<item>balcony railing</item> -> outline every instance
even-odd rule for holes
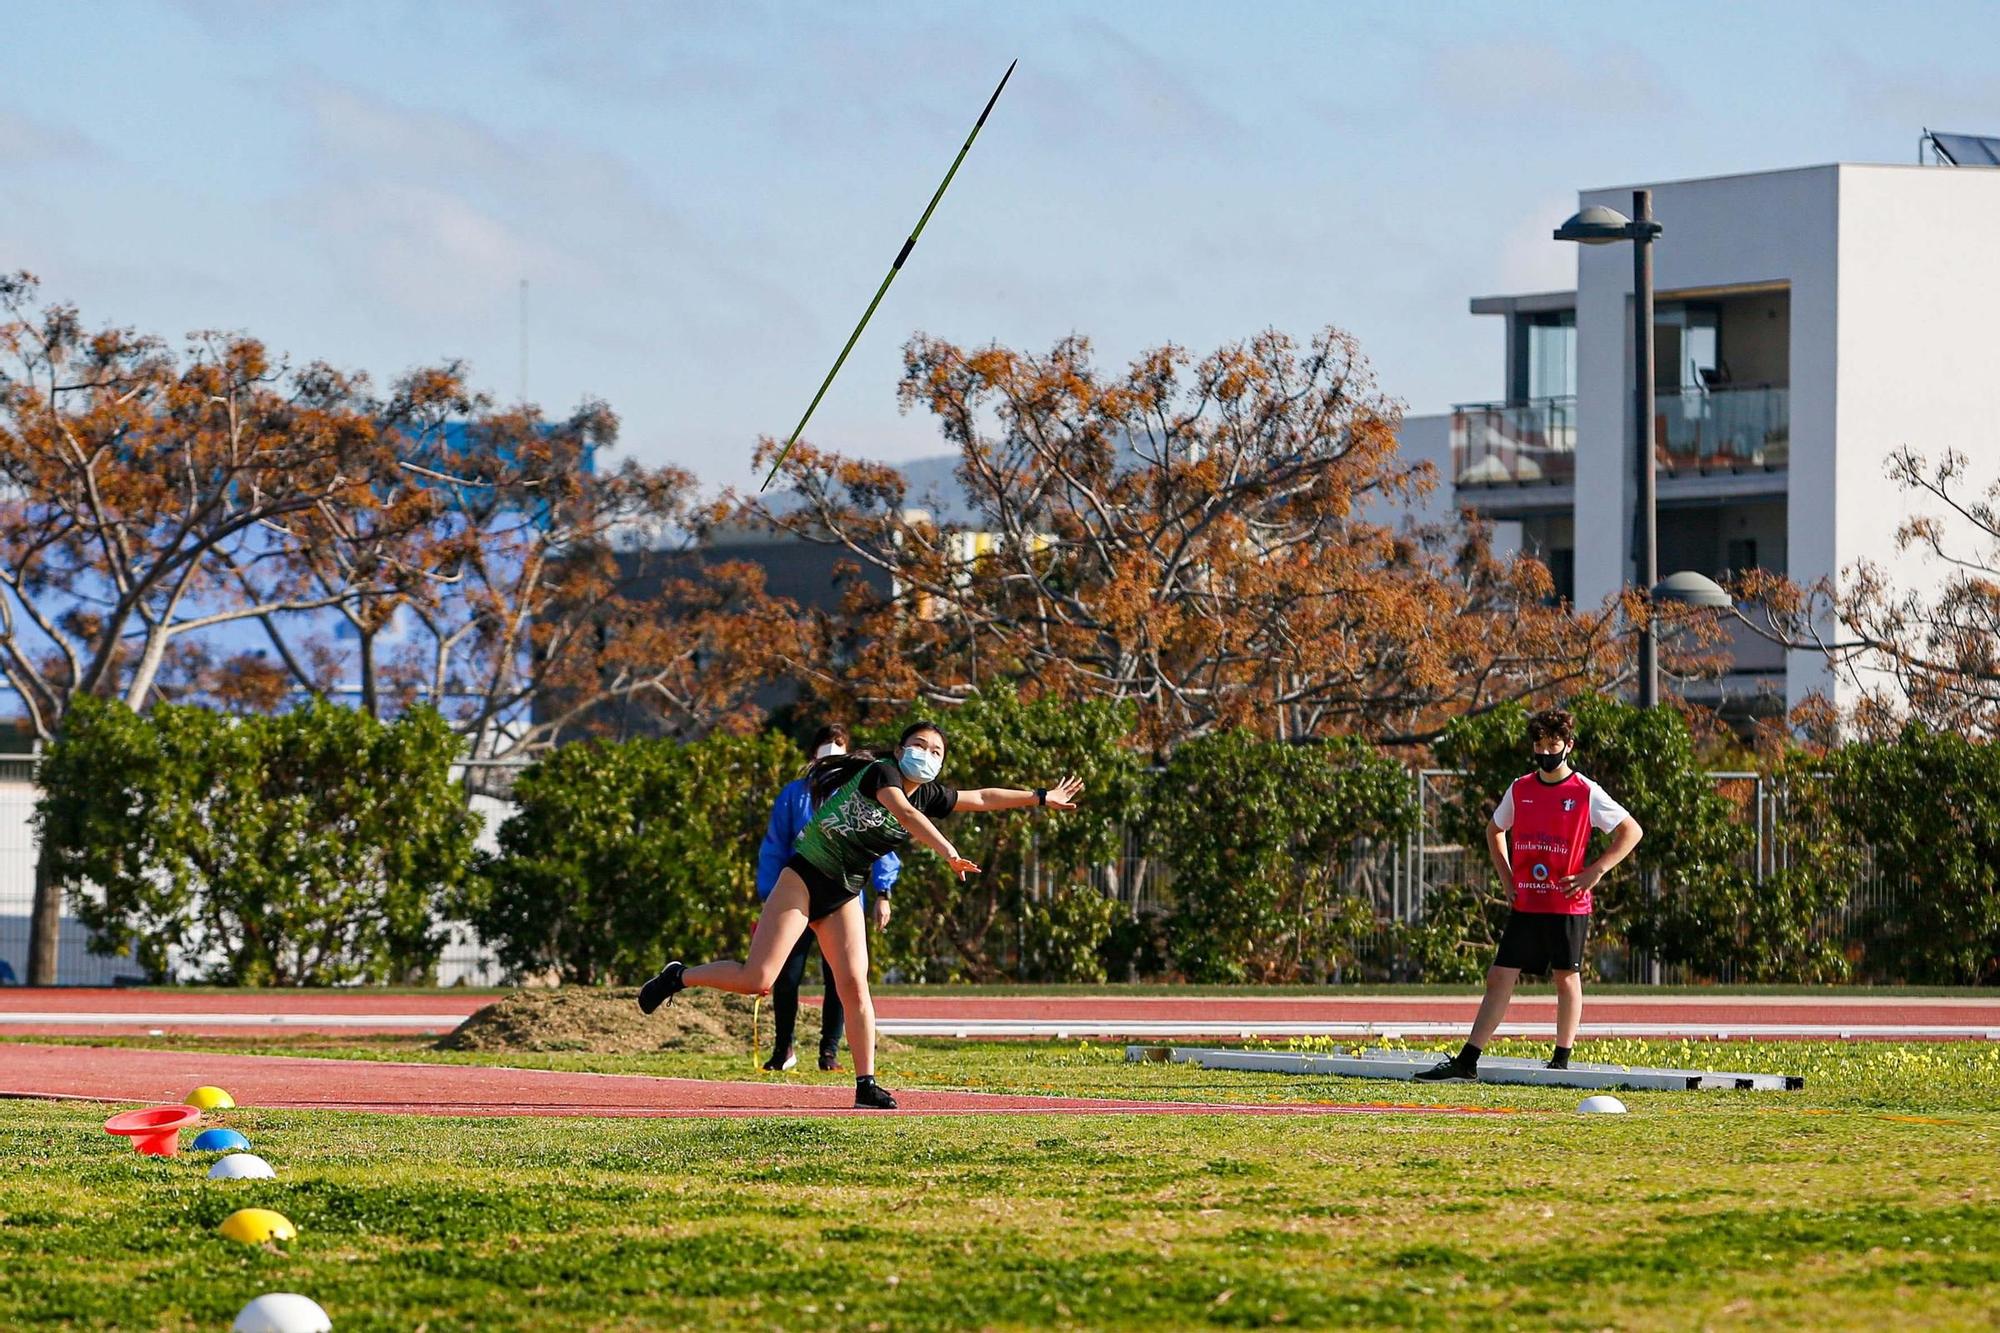
[[[1724,387],[1663,393],[1657,397],[1654,435],[1658,468],[1666,476],[1783,470],[1789,463],[1789,395],[1787,387]],[[1453,477],[1458,487],[1487,487],[1569,483],[1575,479],[1575,398],[1553,397],[1522,402],[1461,405],[1454,409],[1451,430]]]
[[[1786,387],[1761,386],[1690,390],[1658,396],[1655,435],[1658,464],[1662,470],[1675,475],[1782,470],[1789,464],[1789,393]]]
[[[1558,396],[1514,404],[1467,404],[1454,409],[1451,431],[1454,481],[1460,487],[1499,486],[1570,482],[1574,480],[1575,398]]]

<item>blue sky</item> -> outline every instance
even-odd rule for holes
[[[168,332],[245,328],[297,359],[322,358],[384,378],[422,362],[458,356],[501,398],[519,393],[519,280],[529,280],[529,395],[556,411],[597,393],[622,414],[624,453],[692,467],[709,483],[744,483],[755,436],[788,432],[1009,59],[1021,69],[810,432],[821,445],[889,460],[941,452],[931,422],[895,407],[899,346],[911,331],[1033,348],[1081,331],[1110,363],[1166,340],[1202,350],[1274,325],[1303,337],[1329,322],[1358,334],[1386,389],[1420,412],[1499,394],[1500,329],[1465,312],[1472,294],[1569,286],[1575,254],[1547,237],[1582,188],[1838,160],[1911,162],[1921,126],[2000,134],[2000,5],[1848,4],[1055,4],[273,4],[212,0],[196,4],[33,5],[9,15],[0,61],[0,268],[27,268],[92,319]]]

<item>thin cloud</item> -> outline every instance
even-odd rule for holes
[[[710,329],[735,336],[777,315],[795,315],[788,299],[739,267],[647,186],[629,162],[561,136],[506,137],[464,117],[407,107],[335,86],[308,84],[302,93],[315,179],[285,202],[286,215],[313,234],[340,271],[366,275],[381,296],[403,311],[448,320],[488,316],[512,301],[516,280],[525,276],[574,303],[632,305],[652,296],[663,308],[725,313]]]
[[[1906,128],[1913,144],[1921,128],[1977,134],[2000,134],[2000,84],[1989,75],[1956,72],[1935,64],[1919,69],[1891,69],[1870,61],[1851,49],[1837,48],[1821,59],[1827,85],[1843,90],[1849,112],[1862,123]]]
[[[18,111],[0,107],[0,164],[17,168],[56,162],[90,161],[102,157],[102,149],[89,137],[70,127],[52,124]]]
[[[1478,115],[1484,123],[1504,126],[1511,118],[1518,133],[1520,120],[1581,117],[1597,120],[1649,120],[1681,110],[1683,99],[1655,61],[1636,48],[1623,43],[1606,43],[1579,50],[1525,38],[1510,37],[1491,40],[1456,43],[1435,48],[1426,62],[1430,101],[1455,116]]]

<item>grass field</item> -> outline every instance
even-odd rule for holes
[[[1805,1093],[1629,1094],[1626,1118],[1578,1118],[1572,1091],[1451,1085],[1434,1100],[1515,1108],[1497,1117],[993,1117],[700,1121],[431,1120],[245,1109],[223,1114],[281,1168],[278,1181],[209,1185],[196,1159],[144,1161],[101,1133],[101,1106],[0,1101],[0,1327],[220,1328],[258,1291],[301,1290],[329,1308],[338,1329],[882,1328],[1290,1326],[1622,1327],[1993,1327],[2000,1270],[2000,1049],[1993,1043],[1824,1046],[1733,1043],[1702,1048],[1700,1063],[1807,1073]],[[1214,1100],[1412,1100],[1411,1086],[1127,1065],[1116,1045],[913,1042],[884,1060],[890,1085]],[[748,1056],[444,1056],[407,1041],[257,1043],[187,1039],[189,1048],[362,1055],[750,1078]],[[282,1210],[302,1231],[286,1252],[243,1249],[214,1234],[227,1211],[251,1203]],[[1679,1044],[1596,1043],[1579,1056],[1655,1062],[1688,1058]]]

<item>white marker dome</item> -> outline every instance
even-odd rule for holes
[[[330,1333],[332,1326],[330,1318],[321,1306],[306,1296],[292,1293],[267,1293],[254,1299],[241,1310],[231,1325],[232,1333]]]
[[[274,1178],[275,1172],[266,1160],[254,1153],[232,1153],[217,1160],[207,1173],[210,1180],[239,1179],[257,1179]]]

